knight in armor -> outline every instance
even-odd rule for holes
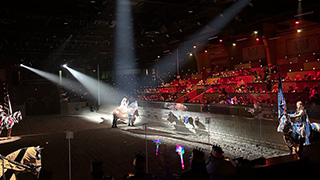
[[[295,112],[289,116],[295,119],[294,126],[296,130],[300,135],[300,138],[305,138],[305,145],[310,145],[309,139],[310,133],[310,124],[309,120],[307,116],[306,110],[305,110],[302,102],[300,101],[299,100],[296,104],[297,108]]]

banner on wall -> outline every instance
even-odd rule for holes
[[[227,65],[229,61],[229,58],[227,57],[220,57],[222,58],[210,59],[211,65]]]
[[[224,46],[219,45],[215,45],[211,44],[207,46],[208,51],[209,49],[210,55],[210,59],[214,59],[224,57],[228,57],[228,54]]]
[[[314,52],[319,51],[319,37],[316,33],[315,35],[306,36],[298,38],[290,39],[286,40],[287,54],[288,55],[294,55],[299,54],[310,53]]]
[[[243,48],[242,51],[243,60],[254,60],[265,59],[266,56],[265,53],[264,45],[263,44],[259,44],[259,45],[250,46],[246,47]]]
[[[209,57],[209,63],[210,61],[212,66],[213,65],[227,64],[229,59],[228,56],[228,54],[224,46],[218,45],[209,44],[207,48],[209,51],[210,52]]]

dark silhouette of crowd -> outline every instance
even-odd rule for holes
[[[252,173],[253,167],[257,165],[265,165],[266,162],[264,158],[259,158],[251,161],[243,158],[231,159],[225,157],[222,148],[218,145],[213,145],[212,149],[206,159],[205,154],[201,149],[197,148],[193,149],[190,158],[189,163],[189,167],[184,170],[180,173],[172,173],[168,171],[167,175],[163,177],[157,177],[155,174],[146,172],[146,160],[144,155],[140,154],[136,155],[133,160],[133,164],[134,172],[130,172],[123,176],[123,180],[193,180],[197,179],[202,180],[220,180],[243,179],[255,179]],[[91,165],[91,174],[92,180],[113,180],[113,176],[105,176],[103,169],[103,161],[93,161]]]

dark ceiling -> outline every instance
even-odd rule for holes
[[[99,63],[103,68],[111,70],[114,58],[114,32],[116,23],[115,16],[115,0],[2,0],[0,7],[0,50],[2,62],[14,61],[16,63],[22,62],[38,68],[55,70],[60,64],[68,63],[74,66],[93,68]],[[137,64],[142,68],[152,64],[158,56],[162,57],[164,51],[173,49],[189,38],[194,33],[202,28],[215,17],[238,0],[131,0],[131,5],[133,17],[136,59]],[[218,35],[227,39],[237,34],[248,33],[254,29],[261,29],[264,22],[278,22],[284,20],[291,19],[297,14],[298,0],[252,0]],[[320,0],[302,0],[303,12],[313,11],[312,17],[314,21],[319,19]]]

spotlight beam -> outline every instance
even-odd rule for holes
[[[214,19],[202,29],[193,35],[190,39],[183,43],[183,47],[184,46],[189,48],[178,48],[173,52],[177,52],[178,49],[179,51],[179,58],[186,58],[188,52],[193,51],[193,46],[195,42],[203,43],[207,43],[209,37],[215,36],[220,31],[233,19],[236,14],[237,14],[244,8],[248,5],[251,0],[239,0]],[[156,69],[157,65],[160,69],[164,69],[168,72],[174,72],[176,67],[171,64],[173,64],[171,56],[166,56],[166,57],[162,59],[156,64],[151,68]],[[207,28],[212,29],[210,33],[203,33]],[[187,63],[187,61],[181,61],[183,62],[179,62],[181,67]]]
[[[60,84],[60,77],[57,75],[51,73],[45,72],[41,70],[37,69],[21,64],[20,66],[29,70],[43,77],[56,84]],[[63,78],[62,79],[62,86],[66,89],[72,92],[74,92],[79,95],[83,95],[84,92],[81,90],[83,89],[79,83],[69,79]]]
[[[66,67],[67,70],[84,86],[96,100],[100,100],[99,95],[97,90],[98,86],[98,82],[97,79],[95,79],[82,73],[75,70],[69,67]],[[121,100],[125,95],[125,94],[111,86],[105,84],[100,82],[99,85],[100,91],[102,95],[101,101],[106,104],[111,103],[117,103],[121,101]]]
[[[115,50],[114,69],[114,77],[116,84],[129,84],[130,80],[127,78],[122,78],[119,76],[127,74],[129,72],[124,70],[137,69],[135,62],[135,52],[134,45],[135,47],[134,38],[134,32],[132,19],[131,6],[130,0],[117,0],[116,7],[116,16],[117,24],[115,28],[115,47],[114,52]],[[135,89],[135,85],[131,85],[127,91],[131,92]],[[118,86],[124,90],[124,86]]]

